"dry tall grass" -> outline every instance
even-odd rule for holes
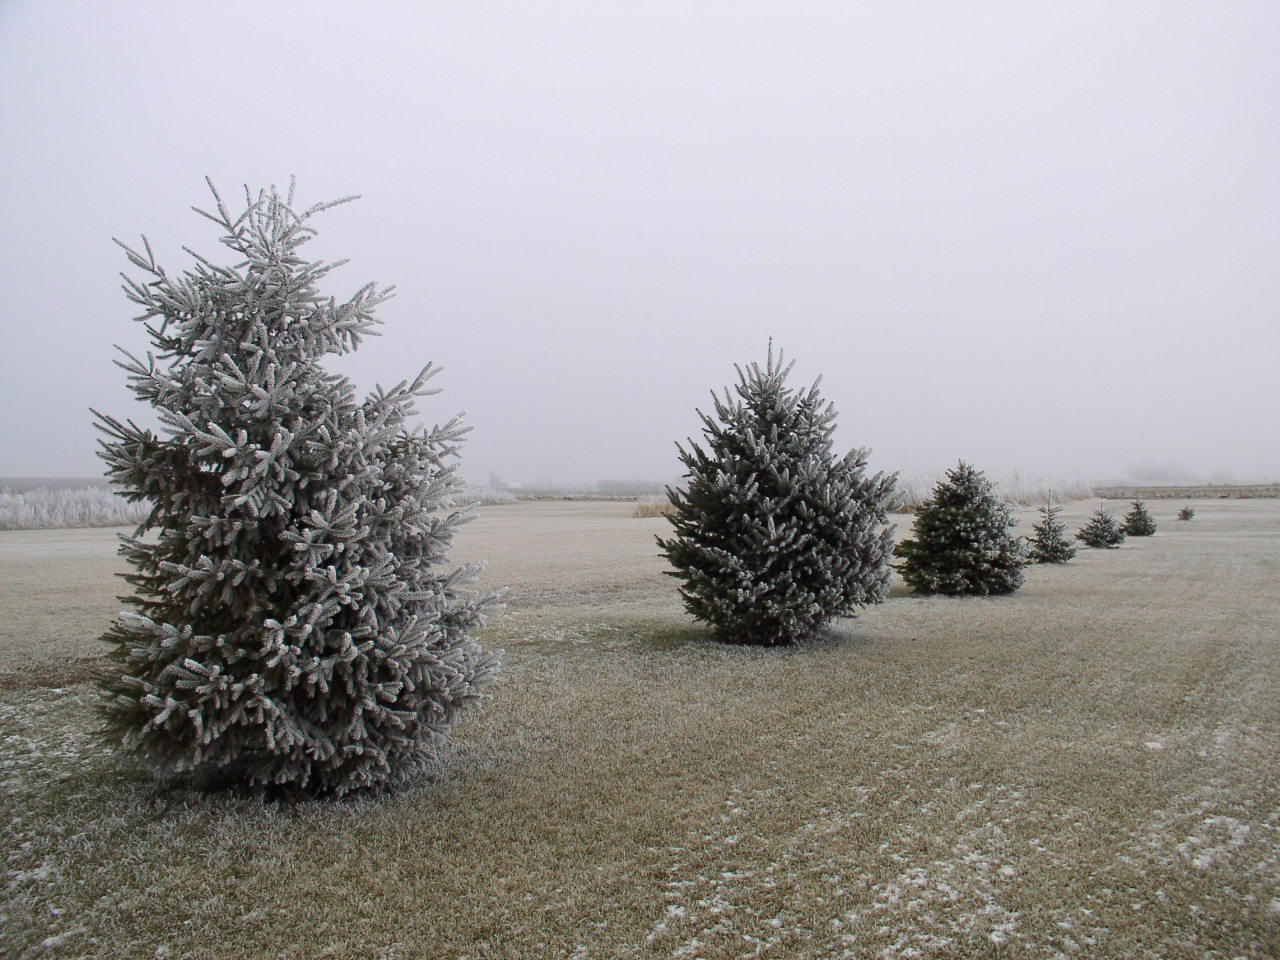
[[[998,496],[1013,504],[1024,506],[1043,504],[1051,493],[1055,502],[1067,502],[1089,499],[1094,495],[1091,486],[1083,481],[1051,476],[1027,475],[1015,471],[1004,475],[988,475]],[[935,486],[944,476],[944,471],[899,477],[896,501],[897,508],[913,512],[926,500],[931,497]]]
[[[239,796],[160,790],[91,739],[90,692],[65,665],[76,643],[50,649],[59,604],[106,617],[116,607],[105,549],[100,579],[85,578],[76,544],[108,543],[106,530],[0,535],[0,630],[33,605],[49,614],[0,644],[0,667],[20,647],[27,657],[0,687],[0,852],[6,868],[0,953],[16,957],[593,958],[1274,958],[1280,938],[1280,602],[1273,585],[1280,546],[1280,501],[1205,501],[1192,524],[1163,523],[1156,537],[1054,568],[1032,568],[1021,592],[1005,598],[893,598],[811,644],[783,651],[719,647],[687,621],[651,539],[661,520],[636,521],[625,503],[523,503],[486,509],[458,535],[458,554],[490,558],[488,581],[513,585],[511,609],[493,622],[484,642],[508,648],[506,679],[485,708],[461,723],[453,747],[419,789],[387,800],[287,807]],[[37,605],[9,582],[20,566],[51,586]],[[1078,526],[1091,505],[1066,504],[1063,521]]]
[[[633,518],[650,518],[670,516],[674,514],[674,508],[667,496],[655,497],[644,498],[637,504],[632,514]]]

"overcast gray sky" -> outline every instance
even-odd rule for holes
[[[180,245],[215,251],[216,229],[188,209],[207,202],[206,173],[229,195],[297,176],[300,205],[358,192],[363,199],[320,216],[316,255],[352,258],[327,288],[341,297],[369,280],[397,284],[399,295],[380,310],[384,335],[338,365],[364,388],[409,377],[429,359],[445,366],[423,414],[434,422],[465,408],[474,427],[462,464],[470,479],[670,478],[679,474],[673,443],[696,430],[695,408],[733,378],[733,363],[761,359],[770,335],[797,361],[797,386],[819,374],[840,415],[840,446],[871,446],[874,466],[916,473],[967,459],[984,469],[1081,477],[1280,479],[1280,5],[1276,2],[875,3],[591,2],[220,3],[0,1],[0,323],[0,475],[100,475],[88,407],[138,416],[111,347],[146,348],[116,275],[128,265],[111,238],[148,237],[171,272],[188,265]]]

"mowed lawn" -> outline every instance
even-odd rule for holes
[[[487,582],[511,585],[509,610],[495,616],[483,640],[506,650],[505,676],[485,705],[461,721],[451,750],[414,790],[378,800],[284,806],[244,796],[167,790],[93,739],[92,690],[83,680],[99,652],[94,640],[116,609],[112,531],[0,532],[0,854],[4,862],[0,957],[698,958],[912,957],[1259,958],[1280,955],[1280,500],[1198,500],[1192,522],[1173,519],[1180,502],[1150,501],[1160,532],[1115,551],[1083,551],[1067,567],[1033,568],[1017,595],[988,599],[921,599],[898,587],[889,601],[793,650],[734,649],[715,644],[686,618],[652,541],[666,521],[630,519],[630,503],[528,503],[483,509],[457,542],[457,560],[490,559]],[[1064,517],[1074,532],[1095,504],[1069,504]],[[1019,511],[1027,533],[1035,512]]]

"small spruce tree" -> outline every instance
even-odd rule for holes
[[[106,635],[114,663],[104,707],[114,739],[166,773],[200,783],[238,782],[316,796],[382,788],[404,780],[437,751],[459,711],[476,700],[496,674],[498,659],[471,639],[493,597],[466,589],[479,568],[439,569],[466,511],[442,509],[458,485],[454,462],[465,427],[455,418],[429,430],[408,425],[436,367],[358,402],[349,379],[325,371],[322,357],[352,351],[378,322],[372,311],[392,293],[367,284],[343,303],[321,294],[316,284],[337,265],[306,261],[299,249],[314,232],[308,220],[333,202],[294,213],[293,192],[246,194],[246,209],[232,216],[211,184],[216,212],[197,211],[219,226],[236,262],[223,267],[196,255],[196,266],[175,278],[156,263],[149,246],[125,252],[146,280],[126,279],[126,295],[137,305],[155,352],[119,361],[136,396],[154,407],[164,428],[159,433],[97,413],[109,475],[129,500],[150,502],[150,516],[120,550],[133,566],[131,607]]]
[[[1156,532],[1157,527],[1155,519],[1147,509],[1141,498],[1133,500],[1132,508],[1125,518],[1122,528],[1127,535],[1136,537],[1151,536]]]
[[[1195,512],[1193,508],[1189,506],[1183,506],[1178,512],[1177,519],[1181,521],[1188,521],[1194,518]]]
[[[1025,580],[1026,551],[1021,540],[1008,532],[1016,523],[1009,506],[994,494],[992,485],[980,471],[962,461],[936,485],[932,494],[916,511],[915,539],[903,541],[895,552],[903,559],[898,568],[905,581],[918,592],[927,593],[988,595],[1015,592]]]
[[[1076,533],[1076,538],[1092,548],[1117,548],[1125,539],[1125,534],[1120,525],[1110,513],[1099,507],[1091,516],[1088,522]]]
[[[1053,506],[1051,493],[1045,506],[1040,508],[1041,521],[1033,526],[1033,535],[1030,540],[1029,555],[1031,562],[1060,564],[1068,562],[1075,555],[1076,549],[1065,536],[1065,524],[1057,520],[1062,508]]]
[[[737,367],[736,399],[726,390],[723,399],[713,393],[714,417],[699,411],[707,448],[693,441],[676,448],[686,469],[684,490],[667,489],[672,508],[673,536],[657,540],[682,584],[680,592],[691,616],[710,625],[718,638],[731,643],[782,645],[806,638],[833,618],[850,615],[859,607],[883,600],[887,593],[893,530],[887,524],[887,505],[893,493],[894,476],[866,475],[867,451],[854,450],[837,460],[833,452],[834,407],[820,398],[817,381],[806,391],[795,391],[784,383],[792,367],[770,345],[766,366]]]

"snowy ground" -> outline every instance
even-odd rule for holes
[[[97,653],[93,638],[115,609],[111,531],[0,532],[0,887],[0,957],[707,957],[1059,957],[1262,958],[1280,953],[1280,500],[1197,502],[1193,522],[1172,519],[1179,503],[1152,503],[1161,531],[1116,551],[1085,551],[1067,568],[1034,568],[1019,594],[994,600],[916,599],[897,589],[890,601],[801,649],[759,652],[711,645],[684,617],[651,543],[665,521],[629,519],[630,503],[535,503],[483,508],[458,543],[458,559],[490,559],[489,580],[512,585],[510,611],[495,618],[486,642],[507,648],[507,673],[488,705],[461,723],[453,752],[419,789],[387,800],[280,807],[243,797],[162,791],[94,741],[86,676]],[[1095,504],[1068,506],[1072,530]]]

